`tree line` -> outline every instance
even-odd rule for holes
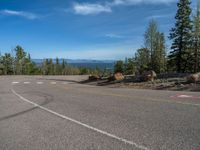
[[[141,74],[146,71],[153,70],[157,73],[165,73],[170,72],[183,73],[187,73],[200,72],[200,2],[197,3],[196,9],[192,12],[190,0],[180,0],[177,4],[178,9],[175,18],[176,22],[174,27],[170,31],[169,39],[171,40],[171,47],[169,52],[167,52],[166,40],[164,33],[160,32],[156,20],[152,19],[149,24],[144,34],[144,42],[142,47],[136,51],[135,55],[131,58],[126,58],[125,61],[117,61],[114,68],[114,72],[121,72],[125,74]],[[44,59],[44,60],[41,66],[39,66],[32,61],[30,54],[26,53],[21,46],[17,46],[11,53],[6,53],[3,55],[0,54],[0,74],[7,75],[67,75],[90,74],[97,74],[101,71],[99,69],[79,68],[71,66],[64,60],[60,63],[58,57],[54,63],[53,59]]]
[[[137,73],[140,74],[144,72],[144,71],[153,70],[157,73],[175,72],[178,73],[187,73],[187,72],[191,73],[200,71],[200,2],[197,3],[197,7],[192,14],[191,4],[190,0],[180,0],[177,4],[178,9],[175,18],[176,22],[174,27],[170,31],[169,39],[171,40],[171,49],[169,53],[167,53],[167,49],[165,37],[164,33],[159,31],[157,22],[153,18],[149,23],[148,27],[144,35],[144,42],[143,47],[137,50],[133,58],[128,58],[124,61],[121,60],[116,62],[114,69],[115,72],[121,72],[125,74],[133,74]]]
[[[14,48],[11,53],[6,53],[3,55],[0,54],[0,75],[76,75],[93,74],[97,74],[95,73],[99,70],[98,69],[94,69],[79,67],[81,68],[75,67],[70,65],[63,59],[61,64],[58,58],[56,58],[56,62],[53,62],[53,59],[44,59],[42,64],[37,64],[31,60],[31,58],[30,54],[26,53],[24,49],[20,46],[19,45]]]

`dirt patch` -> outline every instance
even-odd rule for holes
[[[180,91],[187,91],[200,92],[200,83],[188,83],[185,78],[169,78],[171,79],[159,80],[161,79],[156,80],[153,82],[135,82],[129,79],[129,80],[126,79],[122,81],[111,81],[111,82],[107,80],[94,81],[90,82],[91,81],[85,81],[81,83],[85,84],[100,86],[103,86],[113,88],[125,88],[142,89],[146,89],[159,90],[163,90]]]

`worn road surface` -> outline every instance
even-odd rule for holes
[[[0,150],[200,150],[200,93],[196,93],[161,91],[143,90],[116,88],[99,87],[81,84],[74,81],[81,78],[77,76],[73,77],[65,77],[25,76],[0,76]]]

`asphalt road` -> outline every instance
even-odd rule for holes
[[[134,89],[112,88],[101,87],[79,84],[73,80],[77,79],[80,80],[80,77],[65,77],[13,76],[0,76],[0,150],[200,150],[200,93],[175,92],[165,91],[139,90]]]

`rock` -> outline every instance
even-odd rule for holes
[[[112,81],[119,81],[124,79],[124,75],[121,73],[116,73],[112,76],[108,78],[110,79],[107,80]]]
[[[89,78],[90,81],[96,81],[100,79],[100,76],[96,75],[90,75]]]
[[[187,77],[187,81],[191,83],[195,83],[200,81],[200,72],[198,73],[192,74]]]
[[[151,71],[144,72],[142,75],[142,80],[145,81],[152,81],[153,82],[157,76],[158,75],[154,72],[156,71],[151,70]]]

